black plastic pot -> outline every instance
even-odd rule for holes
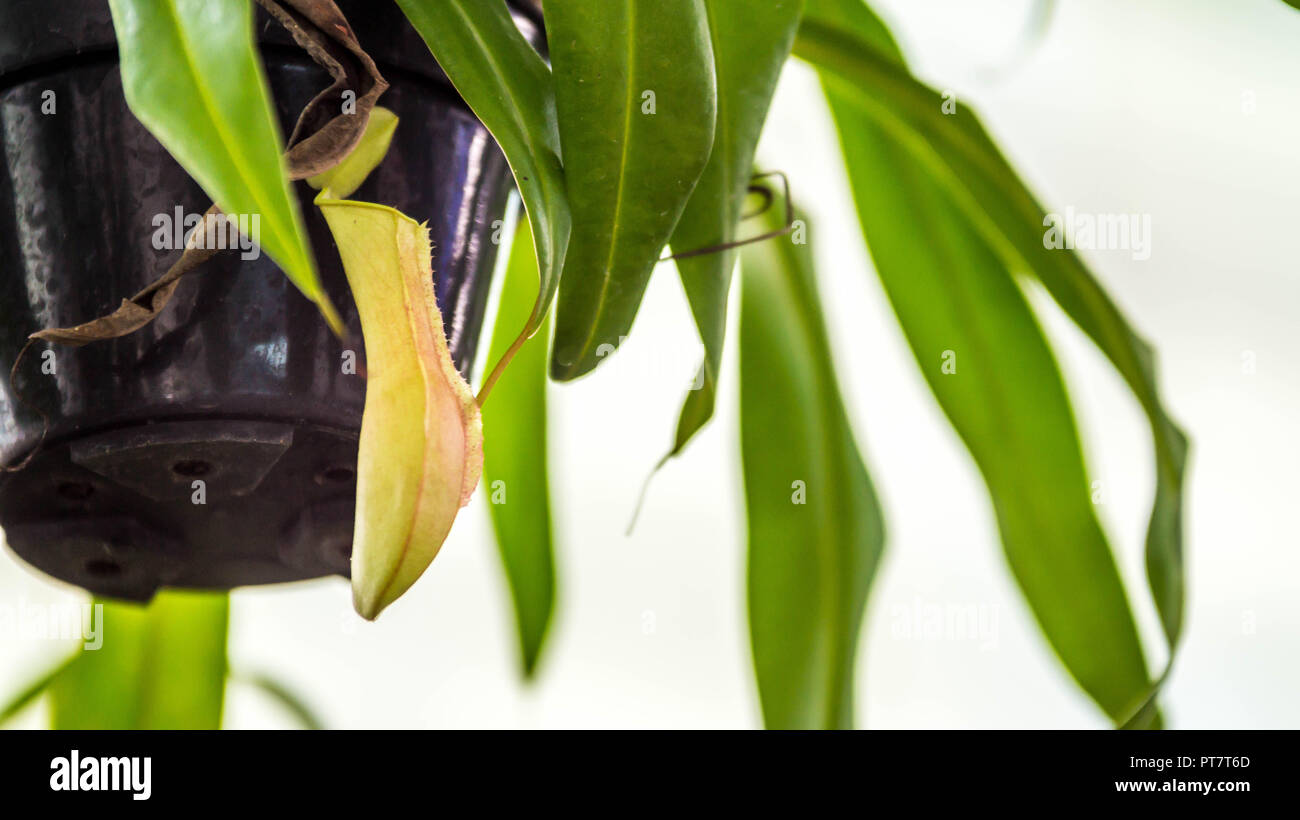
[[[102,595],[145,601],[161,586],[219,588],[349,574],[357,439],[366,382],[344,366],[345,352],[309,303],[265,256],[248,262],[229,250],[183,280],[172,302],[154,323],[127,337],[76,348],[36,345],[18,375],[22,395],[50,416],[46,442],[27,468],[0,476],[0,522],[12,551],[39,570]],[[7,371],[29,333],[45,327],[74,325],[103,314],[159,276],[180,252],[154,250],[154,218],[157,214],[202,213],[209,203],[202,191],[132,116],[124,102],[107,0],[0,0],[0,362]],[[456,364],[467,373],[476,352],[497,248],[490,236],[506,207],[511,180],[501,151],[447,83],[423,43],[391,2],[338,1],[392,86],[380,101],[402,119],[389,155],[354,198],[384,202],[430,224],[436,290]],[[330,81],[260,9],[257,25],[267,71],[285,134],[306,102]],[[324,285],[358,339],[359,324],[329,231],[302,189],[302,205]],[[14,464],[40,440],[42,423],[0,378],[0,463]],[[537,43],[538,22],[521,11],[517,20]],[[52,92],[56,113],[41,113]]]

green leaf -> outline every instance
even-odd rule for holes
[[[224,593],[162,591],[147,608],[131,604],[102,601],[102,645],[98,650],[83,649],[50,686],[54,729],[220,729],[227,665],[228,596]]]
[[[484,473],[490,501],[489,509],[503,566],[512,596],[524,676],[533,676],[552,619],[556,587],[548,476],[546,384],[547,334],[542,332],[523,344],[510,370],[500,379],[492,399],[482,409],[485,441],[491,442],[485,449]],[[489,355],[497,359],[512,344],[521,322],[527,318],[538,276],[528,224],[522,223],[513,243]]]
[[[232,680],[245,683],[261,691],[285,709],[303,729],[316,731],[326,728],[313,708],[306,703],[301,697],[284,683],[268,675],[262,674],[232,676]]]
[[[1171,649],[1177,645],[1183,618],[1182,496],[1188,444],[1186,437],[1165,411],[1159,394],[1154,352],[1134,330],[1077,254],[1044,247],[1046,214],[969,110],[959,107],[953,116],[942,114],[942,95],[912,79],[900,62],[837,29],[811,21],[800,37],[800,52],[849,85],[856,104],[861,106],[943,185],[973,225],[1012,271],[1038,279],[1063,309],[1110,360],[1128,384],[1147,415],[1152,430],[1155,452],[1157,485],[1147,542],[1149,580]]]
[[[554,76],[567,187],[573,212],[573,229],[559,292],[551,375],[562,380],[577,378],[594,368],[628,334],[651,274],[709,158],[714,136],[716,98],[712,49],[703,0],[568,0],[544,6]]]
[[[780,729],[853,728],[854,657],[868,592],[883,550],[884,533],[882,515],[868,473],[855,443],[839,392],[808,246],[786,236],[751,246],[743,252],[740,330],[740,419],[749,548],[748,585],[750,631],[765,725]]]
[[[335,333],[343,334],[342,322],[321,286],[296,200],[291,194],[282,157],[283,143],[253,40],[251,0],[110,0],[120,57],[123,88],[131,110],[226,214],[257,216],[259,225],[254,238],[304,294],[316,304]]]
[[[0,727],[22,712],[42,696],[49,688],[57,677],[69,666],[76,656],[75,655],[56,666],[15,695],[0,708]]]
[[[735,241],[749,184],[756,147],[781,69],[788,57],[803,6],[803,0],[766,0],[758,4],[747,0],[705,0],[713,45],[717,93],[717,127],[711,157],[670,241],[674,254],[688,253]],[[669,456],[676,455],[713,415],[726,326],[727,302],[736,255],[730,250],[676,260],[680,276],[707,354],[697,382],[701,387],[687,394]]]
[[[839,127],[861,220],[877,271],[925,377],[983,473],[993,501],[1008,560],[1024,594],[1054,648],[1081,685],[1113,718],[1124,714],[1150,682],[1117,569],[1088,497],[1089,487],[1069,402],[1054,360],[1025,300],[1005,269],[933,181],[909,163],[909,158],[832,89],[828,95]]]
[[[990,487],[1011,566],[1047,637],[1081,686],[1120,724],[1141,713],[1149,720],[1152,690],[1118,573],[1093,511],[1071,411],[1055,363],[1011,274],[1035,275],[1120,370],[1149,415],[1155,435],[1158,483],[1148,542],[1148,565],[1152,588],[1171,643],[1176,640],[1181,619],[1181,489],[1186,443],[1160,406],[1150,348],[1136,336],[1075,254],[1043,248],[1043,212],[968,110],[943,114],[943,97],[910,78],[885,30],[863,4],[840,0],[814,0],[795,50],[820,68],[839,130],[861,220],[877,269],[928,381],[983,471]],[[940,370],[943,351],[957,352],[957,373],[949,375]]]
[[[462,97],[497,141],[510,164],[533,231],[535,252],[541,273],[540,291],[522,332],[485,380],[479,397],[484,399],[520,345],[541,327],[557,288],[569,241],[572,219],[565,189],[552,78],[549,68],[516,27],[504,0],[396,0]]]

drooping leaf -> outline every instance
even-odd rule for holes
[[[865,127],[871,123],[843,116],[835,93],[831,93],[863,226],[877,271],[927,381],[982,471],[990,491],[1010,567],[1050,642],[1079,683],[1113,718],[1123,714],[1150,683],[1121,580],[1089,499],[1089,487],[1069,403],[1053,358],[1023,297],[1000,263],[930,180],[906,164],[907,156]],[[896,169],[886,177],[881,168]]]
[[[714,136],[716,94],[711,40],[703,0],[567,0],[544,6],[554,76],[566,182],[573,214],[573,229],[560,286],[551,373],[558,380],[574,379],[593,369],[610,349],[615,348],[629,331],[650,276],[708,160]]]
[[[1153,711],[1150,704],[1172,667],[1181,633],[1185,582],[1182,540],[1182,499],[1188,447],[1187,438],[1167,413],[1160,398],[1154,351],[1134,330],[1076,253],[1045,247],[1044,229],[1051,221],[971,112],[962,105],[952,114],[944,113],[941,95],[912,79],[896,50],[869,32],[885,29],[863,4],[853,0],[815,0],[815,8],[846,8],[853,17],[810,14],[795,50],[841,80],[850,96],[947,190],[966,217],[1011,271],[1037,278],[1074,322],[1092,339],[1125,379],[1148,417],[1154,441],[1157,483],[1146,543],[1148,579],[1170,649],[1166,668],[1142,705],[1130,711],[1134,722]]]
[[[353,604],[360,615],[372,620],[416,581],[439,551],[461,506],[467,503],[478,482],[482,464],[481,421],[476,401],[451,359],[433,289],[428,229],[390,207],[328,198],[328,189],[316,198],[334,236],[361,320],[367,359],[367,389],[359,444],[357,497],[352,559]]]
[[[315,302],[335,333],[343,334],[343,323],[321,287],[298,208],[287,183],[282,140],[273,112],[261,64],[253,45],[251,0],[110,0],[120,57],[123,88],[131,110],[226,214],[258,216],[257,242],[311,301]]]
[[[1134,330],[1076,253],[1045,247],[1044,230],[1050,223],[1049,216],[1014,172],[973,113],[960,105],[952,115],[942,113],[942,95],[912,79],[901,62],[853,37],[854,32],[809,20],[799,39],[798,52],[855,89],[854,99],[942,184],[1012,271],[1037,278],[1066,312],[1110,360],[1128,384],[1149,418],[1155,447],[1157,486],[1147,544],[1149,579],[1167,637],[1174,646],[1181,631],[1183,596],[1181,529],[1181,499],[1187,452],[1187,439],[1164,409],[1160,398],[1153,350]]]
[[[561,162],[554,87],[550,69],[514,24],[504,0],[396,0],[462,97],[497,141],[510,164],[532,228],[541,278],[539,293],[522,333],[486,378],[480,395],[486,396],[520,345],[541,327],[559,283],[571,231],[571,217]]]
[[[231,676],[233,681],[246,683],[264,693],[286,710],[303,730],[323,730],[325,726],[313,708],[297,693],[287,685],[274,677],[264,674]]]
[[[766,727],[786,729],[853,728],[854,657],[867,596],[883,548],[884,530],[881,511],[842,405],[808,247],[786,236],[748,247],[742,254],[740,337],[740,419],[748,533],[748,592],[750,631],[761,701]]]
[[[10,698],[0,709],[0,727],[21,713],[45,694],[54,681],[72,662],[77,656],[63,661],[47,672]]]
[[[1173,426],[1159,409],[1149,354],[1074,254],[1042,251],[1042,212],[1031,215],[1021,207],[1028,194],[969,113],[943,115],[942,98],[909,78],[887,32],[862,4],[847,0],[813,0],[795,49],[821,68],[840,136],[861,221],[877,271],[925,377],[982,471],[991,493],[1010,566],[1047,638],[1073,676],[1118,724],[1143,711],[1143,722],[1157,720],[1154,708],[1142,709],[1152,688],[1125,593],[1108,545],[1090,503],[1088,482],[1070,406],[1053,357],[1012,275],[1035,274],[1123,372],[1153,419],[1160,461],[1178,453],[1160,479],[1151,538],[1167,546],[1178,543],[1163,524],[1171,514],[1168,478],[1181,485],[1181,450],[1163,437]],[[932,103],[938,120],[921,110]]]
[[[735,241],[748,189],[756,146],[782,66],[789,55],[804,0],[768,0],[759,4],[746,0],[705,0],[714,52],[717,94],[717,125],[712,155],[670,240],[674,254],[687,253]],[[727,302],[736,256],[732,250],[677,260],[678,270],[707,354],[696,383],[701,386],[687,394],[669,455],[676,455],[713,414],[726,327]]]
[[[489,508],[499,551],[512,596],[524,676],[533,676],[552,619],[555,595],[555,573],[548,475],[546,380],[548,335],[543,331],[524,343],[511,366],[498,383],[492,398],[482,409],[485,441],[484,473],[490,501]],[[515,339],[519,327],[531,309],[538,276],[529,227],[522,222],[513,243],[490,349],[491,359],[499,358]]]
[[[147,606],[103,601],[102,646],[97,650],[83,649],[50,685],[53,727],[57,729],[220,729],[227,669],[228,597],[226,593],[163,591]]]

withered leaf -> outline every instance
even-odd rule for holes
[[[71,346],[81,346],[90,342],[121,337],[136,331],[153,320],[170,299],[181,278],[214,256],[219,249],[198,246],[198,239],[204,236],[203,229],[197,229],[191,235],[181,256],[164,275],[128,299],[124,299],[114,312],[73,327],[44,329],[31,334],[30,339],[51,341]],[[202,225],[214,219],[219,220],[224,230],[226,218],[214,204],[206,211]]]
[[[388,87],[375,64],[356,39],[350,25],[333,0],[284,0],[284,6],[272,0],[258,0],[291,34],[296,42],[333,77],[334,83],[315,97],[302,112],[291,136],[285,158],[290,179],[299,180],[324,174],[342,162],[358,144],[365,132],[377,100]],[[34,341],[41,340],[72,346],[121,337],[136,331],[153,321],[172,298],[179,280],[216,255],[217,249],[196,246],[194,234],[178,260],[161,277],[119,305],[113,312],[72,327],[48,328],[32,333],[10,370],[12,386],[23,357]],[[205,224],[211,217],[224,218],[215,204],[205,213]],[[345,105],[345,95],[350,90],[355,96],[355,107]]]
[[[291,179],[298,180],[321,174],[336,165],[353,150],[365,131],[371,111],[388,86],[373,60],[357,41],[347,20],[332,0],[257,0],[261,5],[286,28],[301,47],[334,78],[334,83],[315,97],[303,110],[290,137],[286,158]],[[345,93],[351,91],[355,96],[354,100],[345,99]]]

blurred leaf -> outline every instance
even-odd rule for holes
[[[246,676],[234,676],[234,680],[247,684],[263,692],[284,708],[304,730],[322,730],[326,727],[315,712],[302,698],[286,685],[271,676],[260,674]]]
[[[434,293],[428,228],[394,209],[369,203],[329,199],[327,190],[316,198],[336,241],[361,320],[368,366],[366,396],[359,443],[356,513],[351,564],[354,605],[358,613],[371,620],[406,591],[433,561],[459,512],[476,488],[482,466],[482,433],[478,404],[451,359]]]
[[[747,247],[742,256],[742,292],[740,326],[741,431],[749,547],[748,585],[750,632],[765,723],[769,729],[853,728],[854,659],[866,600],[884,544],[883,516],[843,407],[819,301],[809,248],[786,236]],[[780,229],[781,223],[769,218],[769,228]]]
[[[75,659],[76,655],[62,662],[18,693],[0,708],[0,727],[22,712],[42,696],[46,692],[53,682]]]
[[[546,385],[547,333],[541,332],[522,346],[510,370],[499,381],[492,400],[483,406],[485,449],[484,469],[489,497],[489,510],[513,602],[525,678],[533,675],[554,613],[555,579],[548,476]],[[538,274],[527,223],[521,223],[512,248],[491,345],[490,357],[497,358],[514,341],[518,328],[530,310]]]
[[[556,121],[554,89],[550,69],[516,27],[504,0],[396,0],[462,97],[499,143],[513,171],[532,228],[541,278],[539,293],[523,331],[486,378],[479,397],[485,398],[518,348],[541,327],[557,288],[570,236],[571,216],[560,158],[560,140]]]
[[[758,4],[745,0],[705,0],[713,46],[717,83],[717,126],[711,158],[670,240],[674,254],[687,253],[734,241],[751,177],[755,151],[782,66],[788,57],[804,0],[767,0]],[[706,353],[697,382],[701,387],[688,393],[679,420],[670,456],[680,453],[691,438],[713,415],[726,328],[727,301],[736,257],[734,249],[682,259],[676,262]]]
[[[220,729],[227,665],[228,597],[226,593],[162,591],[148,607],[96,600],[103,605],[102,646],[96,650],[83,649],[50,686],[54,729]]]
[[[1148,577],[1170,646],[1177,646],[1183,615],[1182,496],[1188,441],[1164,409],[1159,394],[1154,351],[1138,336],[1077,254],[1044,247],[1045,213],[969,110],[959,106],[953,115],[942,114],[942,95],[913,80],[897,58],[872,48],[848,31],[810,22],[806,37],[801,33],[800,52],[852,89],[846,93],[940,183],[1010,270],[1037,278],[1077,325],[1093,340],[1124,378],[1148,416],[1155,446],[1157,486],[1147,541]]]
[[[555,83],[567,186],[573,211],[573,229],[559,292],[551,375],[560,380],[574,379],[593,369],[628,334],[651,274],[707,162],[714,138],[716,99],[712,50],[703,0],[568,0],[544,6]]]
[[[1013,572],[1053,647],[1082,686],[1118,724],[1142,710],[1145,720],[1155,719],[1154,709],[1141,709],[1152,690],[1122,583],[1088,497],[1089,489],[1072,414],[1055,362],[1010,272],[1034,274],[1119,368],[1148,412],[1155,430],[1160,475],[1148,549],[1158,565],[1150,575],[1168,634],[1176,637],[1181,602],[1180,505],[1184,440],[1159,407],[1149,349],[1134,334],[1075,254],[1043,249],[1043,213],[968,111],[945,116],[942,96],[910,79],[886,31],[862,4],[845,0],[814,0],[795,51],[820,67],[839,131],[862,224],[878,272],[926,378],[981,468],[988,483]],[[940,370],[949,352],[955,355],[956,373]]]
[[[376,106],[371,112],[364,132],[355,148],[337,165],[325,172],[307,179],[308,184],[319,190],[328,188],[328,197],[341,199],[350,196],[382,161],[387,153],[399,121],[397,117],[391,110]]]
[[[282,141],[252,36],[253,26],[250,0],[109,0],[117,36],[124,92],[131,110],[227,215],[259,215],[261,235],[253,237],[309,299],[316,303],[334,332],[343,334],[343,324],[320,285],[301,217],[286,178]]]
[[[1077,254],[1044,247],[1045,213],[970,111],[959,105],[953,115],[943,114],[942,95],[910,78],[893,44],[885,45],[873,30],[885,30],[863,4],[848,0],[815,0],[819,8],[836,6],[853,11],[853,24],[871,18],[866,25],[836,25],[846,18],[811,15],[795,49],[825,71],[838,76],[846,94],[947,191],[966,218],[1011,271],[1036,277],[1117,368],[1147,414],[1153,434],[1157,482],[1146,547],[1148,578],[1170,649],[1168,664],[1140,710],[1135,705],[1128,713],[1140,718],[1171,669],[1182,627],[1185,586],[1182,539],[1182,497],[1188,445],[1186,437],[1164,410],[1159,394],[1154,352],[1135,332]]]

